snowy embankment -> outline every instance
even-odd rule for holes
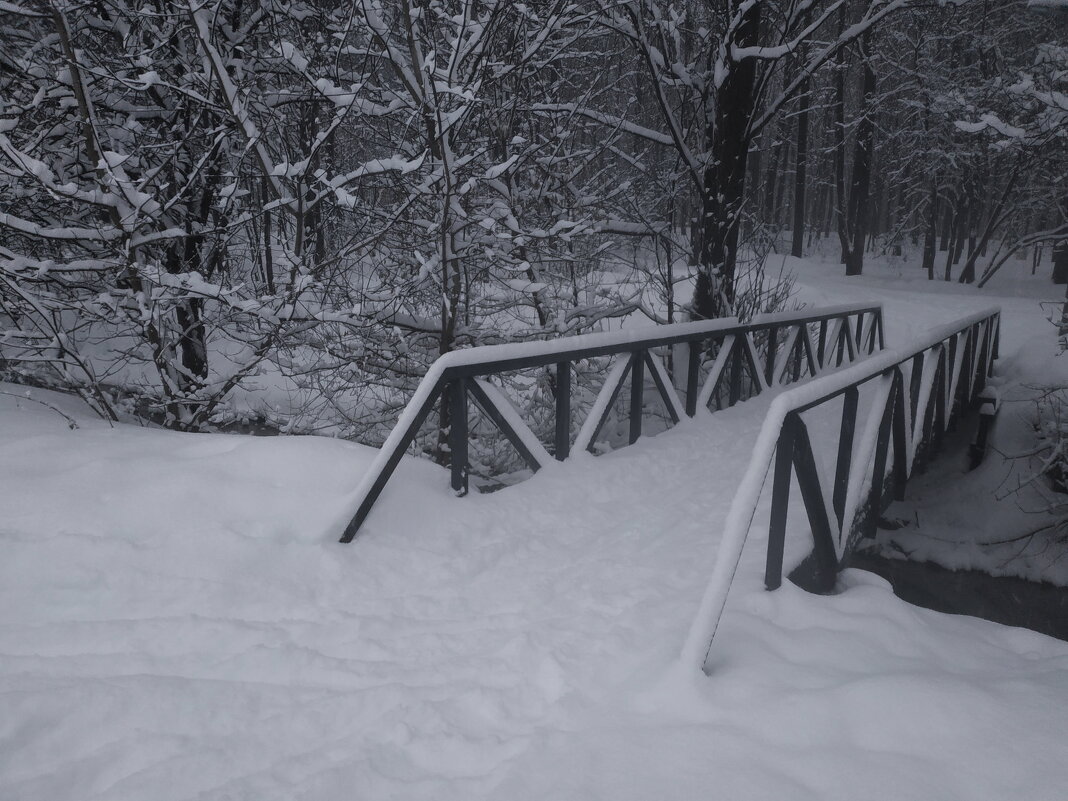
[[[490,496],[450,497],[444,470],[406,459],[353,546],[332,541],[345,502],[375,452],[332,440],[176,434],[81,420],[77,431],[46,407],[0,394],[0,797],[24,800],[335,799],[764,799],[1050,799],[1068,787],[1068,724],[1061,711],[1068,688],[1068,645],[1033,633],[907,606],[880,579],[850,571],[841,595],[817,598],[788,585],[773,594],[762,590],[762,536],[751,535],[716,642],[712,677],[666,683],[708,578],[726,511],[769,402],[766,398],[693,421],[606,457],[580,456]],[[926,296],[865,281],[840,282],[815,265],[807,299],[825,303],[884,299],[891,344],[917,328],[1001,301],[1006,308],[1006,356],[1035,328],[1035,304],[978,293]]]

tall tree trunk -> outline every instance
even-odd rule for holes
[[[821,199],[823,219],[822,223],[821,232],[824,239],[829,238],[835,214],[835,201],[833,189],[828,183],[821,187]]]
[[[265,282],[268,293],[272,295],[276,292],[273,262],[272,237],[272,211],[266,208],[263,213],[263,232],[264,260],[263,265]],[[264,178],[262,184],[263,205],[266,206],[270,198],[266,178]]]
[[[954,233],[954,243],[951,253],[951,265],[956,265],[962,257],[967,230],[968,215],[969,211],[966,202],[958,211],[956,218],[956,225]]]
[[[1001,215],[1004,207],[1013,190],[1020,173],[1020,169],[1015,169],[1011,175],[998,200],[991,211],[977,247],[974,242],[974,238],[969,250],[969,255],[959,277],[960,283],[973,283],[975,279],[975,266],[979,257],[986,254],[987,246],[996,228],[1002,220]]]
[[[798,109],[794,193],[793,204],[792,241],[791,255],[800,258],[803,254],[806,196],[808,148],[809,80],[806,79],[800,89]]]
[[[695,316],[701,319],[722,316],[734,303],[739,218],[744,195],[746,168],[749,145],[748,126],[753,113],[756,60],[751,58],[736,61],[728,54],[727,71],[718,89],[715,115],[705,130],[711,156],[702,178],[702,199],[699,265],[693,304]],[[758,45],[762,3],[754,2],[744,10],[740,23],[734,30],[728,51]],[[731,9],[735,12],[745,7],[746,0],[731,0]]]
[[[780,169],[780,159],[783,151],[781,142],[776,145],[776,136],[772,135],[771,154],[768,163],[763,188],[763,201],[761,209],[760,222],[766,225],[771,225],[774,220],[775,212],[775,200],[778,189],[778,180]],[[769,126],[769,131],[775,131],[777,126]]]
[[[786,189],[786,180],[779,180],[771,215],[769,219],[775,231],[778,231],[782,222],[782,211],[784,203],[784,197]],[[786,166],[789,162],[791,154],[791,142],[787,140],[781,143],[781,153],[779,161],[782,166],[780,172],[785,172]]]
[[[947,282],[951,280],[952,272],[952,268],[958,258],[954,255],[958,252],[958,240],[962,238],[963,228],[961,221],[963,216],[963,210],[959,204],[952,213],[948,246],[946,252],[946,256],[944,274],[943,278]]]
[[[835,75],[834,84],[835,88],[833,129],[834,133],[834,143],[835,213],[841,253],[841,263],[846,265],[850,249],[847,217],[846,172],[845,99],[845,79],[846,61],[845,48],[838,50],[835,60]],[[842,34],[845,28],[845,4],[839,9],[838,34]]]
[[[864,72],[862,92],[862,116],[858,127],[855,145],[850,196],[849,230],[849,251],[846,263],[846,276],[859,275],[863,270],[864,248],[870,222],[869,208],[872,161],[874,141],[874,127],[871,100],[876,88],[876,80],[869,53],[870,33],[865,33],[862,45],[864,56]]]
[[[922,268],[927,271],[929,280],[934,280],[934,271],[937,233],[936,229],[938,209],[938,182],[937,178],[932,181],[929,202],[927,228],[924,241]]]
[[[943,215],[942,233],[938,249],[940,253],[948,251],[953,228],[952,224],[953,220],[952,204],[947,203]]]
[[[749,189],[749,196],[754,207],[759,207],[761,199],[759,195],[763,184],[763,153],[766,141],[770,140],[771,136],[769,129],[765,129],[756,141],[751,141],[751,151],[748,159],[747,170],[747,185]],[[750,236],[753,232],[753,223],[751,219],[742,234]]]

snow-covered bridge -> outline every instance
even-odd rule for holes
[[[761,316],[744,325],[735,319],[705,321],[531,343],[475,348],[442,356],[428,372],[356,491],[356,512],[340,540],[351,543],[403,457],[439,403],[437,422],[448,432],[446,450],[453,493],[466,496],[469,488],[471,399],[534,472],[568,458],[572,450],[593,452],[625,384],[630,386],[626,405],[627,445],[638,443],[651,400],[660,403],[672,425],[705,411],[720,411],[794,383],[808,382],[778,396],[771,405],[742,478],[724,477],[724,486],[734,490],[712,579],[682,651],[682,664],[703,669],[774,460],[774,477],[767,533],[765,584],[770,591],[781,587],[792,484],[796,478],[811,533],[811,554],[797,566],[797,581],[807,588],[830,593],[851,550],[860,539],[874,537],[878,519],[892,498],[903,499],[908,477],[938,451],[945,437],[966,415],[980,413],[991,419],[997,408],[997,393],[986,388],[999,352],[1000,309],[992,308],[963,317],[920,336],[901,349],[886,352],[881,306],[854,305]],[[508,373],[550,367],[554,380],[553,456],[503,392],[499,379]],[[599,357],[611,358],[605,379],[577,425],[571,410],[571,377],[577,363]],[[828,420],[837,421],[836,432],[813,438],[808,426],[826,429]],[[665,367],[665,357],[675,361],[675,375]]]

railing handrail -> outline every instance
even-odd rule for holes
[[[852,386],[859,386],[910,360],[920,353],[931,349],[967,328],[1000,314],[1000,307],[990,307],[982,311],[975,313],[929,331],[907,348],[885,350],[876,356],[805,384],[785,391],[774,398],[769,407],[765,424],[775,415],[781,415],[782,420],[791,411],[801,412],[832,399]]]
[[[573,360],[627,352],[633,348],[661,347],[706,338],[711,334],[727,335],[741,331],[752,332],[804,322],[819,322],[850,314],[881,313],[882,304],[844,304],[832,307],[820,307],[817,313],[798,311],[754,315],[750,322],[743,324],[735,317],[661,325],[649,325],[609,332],[583,334],[546,340],[478,346],[449,352],[438,357],[420,383],[420,387],[431,378],[458,376],[468,377],[507,371],[514,362],[522,368],[545,366],[563,360]]]
[[[931,330],[907,347],[885,351],[859,363],[785,391],[772,400],[753,449],[749,463],[730,507],[710,580],[682,649],[681,660],[684,665],[704,665],[724,608],[728,592],[742,555],[742,551],[755,515],[765,480],[775,456],[781,431],[788,415],[803,412],[888,373],[980,323],[1000,318],[1000,307],[992,307]],[[995,332],[993,348],[996,358],[997,336]]]
[[[586,334],[552,340],[479,346],[450,352],[437,358],[422,379],[353,495],[351,507],[358,508],[357,514],[346,528],[342,541],[350,541],[380,491],[410,443],[413,431],[425,417],[445,385],[459,379],[468,379],[511,370],[541,367],[581,359],[646,351],[652,348],[705,341],[712,338],[772,330],[793,325],[825,322],[857,315],[859,326],[865,315],[872,315],[872,348],[877,334],[879,347],[883,347],[882,305],[869,303],[840,305],[812,310],[758,315],[749,323],[742,324],[735,317],[666,325],[645,326],[610,332]]]

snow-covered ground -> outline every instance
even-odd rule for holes
[[[769,399],[699,418],[605,457],[579,456],[497,494],[453,499],[440,468],[408,459],[391,482],[356,543],[341,547],[334,538],[350,510],[344,504],[375,452],[331,439],[179,434],[92,421],[68,399],[35,392],[79,421],[77,430],[47,406],[0,393],[0,798],[22,801],[220,799],[765,799],[1052,799],[1064,797],[1068,644],[1027,631],[907,606],[879,579],[854,570],[844,575],[840,595],[817,598],[788,585],[772,594],[762,588],[763,537],[754,529],[713,651],[711,677],[672,671],[716,553],[722,522]],[[1014,356],[1041,346],[1051,364],[1056,342],[1036,299],[1059,294],[1047,281],[996,281],[985,291],[927,282],[887,265],[860,279],[841,279],[837,264],[795,263],[804,301],[821,305],[882,299],[890,343],[964,313],[1002,303],[1005,371],[1039,368]]]

